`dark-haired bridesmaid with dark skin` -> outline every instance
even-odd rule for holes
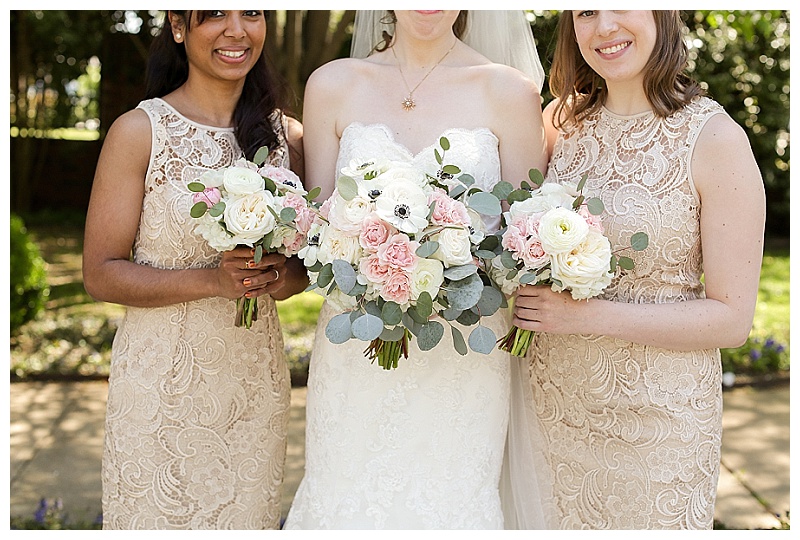
[[[302,291],[307,282],[301,262],[271,253],[256,264],[249,246],[219,254],[193,231],[192,194],[186,186],[208,170],[229,166],[242,157],[252,159],[259,147],[270,147],[269,163],[289,167],[303,178],[302,126],[283,112],[282,84],[272,72],[264,49],[267,29],[266,11],[168,11],[162,30],[152,45],[147,71],[146,99],[116,120],[109,130],[98,163],[86,222],[83,267],[86,290],[97,300],[125,305],[128,309],[113,343],[102,472],[104,529],[278,529],[291,380],[283,355],[283,342],[274,302]],[[259,315],[250,330],[234,326],[236,299],[259,297]]]

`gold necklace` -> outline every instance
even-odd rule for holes
[[[453,49],[458,41],[456,37],[452,46],[448,50],[434,65],[417,84],[412,90],[410,88],[402,70],[399,60],[397,57],[393,47],[390,47],[397,63],[398,68],[404,83],[408,91],[407,97],[400,103],[405,111],[410,111],[414,109],[416,104],[414,99],[413,94],[417,89],[427,78],[432,72],[449,54]]]

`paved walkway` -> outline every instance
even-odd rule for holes
[[[103,424],[107,394],[107,382],[98,381],[74,383],[15,383],[10,385],[10,516],[32,515],[42,497],[49,499],[62,498],[65,512],[73,519],[92,520],[100,513],[101,486],[99,470],[102,452]],[[731,529],[775,528],[781,526],[776,514],[788,521],[790,481],[789,430],[790,395],[789,384],[768,389],[739,388],[724,392],[722,468],[720,477],[716,510],[717,519]],[[305,416],[305,388],[297,388],[293,390],[283,507],[285,516],[303,473],[303,451]]]

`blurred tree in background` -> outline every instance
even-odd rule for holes
[[[162,19],[162,12],[141,10],[19,11],[10,11],[11,74],[11,119],[12,154],[11,167],[12,209],[24,214],[36,208],[44,177],[52,183],[47,157],[61,153],[54,142],[60,138],[85,138],[97,147],[112,120],[142,100],[144,71],[148,46]],[[746,129],[764,178],[768,204],[767,235],[785,238],[789,237],[789,10],[750,10],[746,11],[683,11],[690,51],[689,72],[706,87],[710,96],[720,102],[734,119]],[[272,61],[288,83],[295,113],[301,117],[303,88],[310,73],[325,62],[348,55],[354,14],[352,10],[277,10],[270,16],[267,47]],[[535,10],[528,13],[545,70],[549,70],[555,45],[555,31],[559,10]],[[84,176],[93,177],[94,164],[90,158],[99,150],[87,146]],[[543,103],[552,99],[545,84]]]

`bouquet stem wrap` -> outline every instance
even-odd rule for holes
[[[533,339],[534,332],[529,330],[521,329],[513,325],[506,335],[502,339],[498,340],[499,349],[518,357],[525,357]]]
[[[401,355],[406,359],[408,358],[409,340],[412,334],[405,328],[401,339],[397,341],[385,341],[379,337],[372,340],[367,348],[364,352],[373,362],[377,359],[379,366],[386,370],[397,368],[399,359]]]

